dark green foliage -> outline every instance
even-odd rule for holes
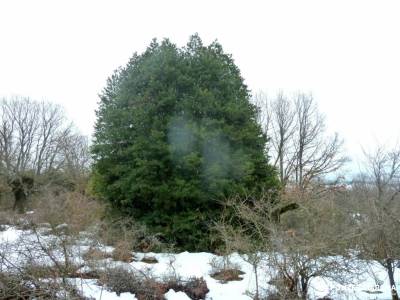
[[[215,42],[208,46],[203,46],[199,36],[193,35],[186,47],[179,49],[167,39],[159,44],[154,40],[142,55],[135,54],[125,68],[121,68],[110,77],[101,97],[100,106],[98,110],[94,144],[92,149],[95,161],[92,179],[94,190],[120,211],[144,221],[150,227],[163,233],[166,238],[187,249],[206,250],[209,246],[209,225],[221,212],[221,201],[234,194],[252,193],[277,186],[275,170],[269,166],[264,149],[267,140],[256,121],[257,108],[249,102],[250,94],[231,56],[224,53],[220,44]]]

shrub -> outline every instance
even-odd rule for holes
[[[32,221],[37,224],[42,223],[49,223],[53,229],[54,228],[61,224],[68,224],[68,229],[73,233],[78,233],[85,230],[99,222],[104,214],[105,207],[101,203],[78,192],[68,192],[70,191],[55,194],[51,191],[47,191],[47,193],[44,193],[39,197],[37,206]]]
[[[115,268],[107,269],[104,273],[100,280],[108,289],[115,292],[119,295],[122,293],[128,292],[134,294],[140,300],[164,300],[164,295],[168,290],[172,289],[177,292],[181,291],[187,294],[192,299],[197,300],[204,299],[209,290],[205,281],[203,278],[190,278],[185,281],[177,277],[172,276],[162,281],[158,281],[150,275],[143,272],[139,273],[122,267],[117,267]]]
[[[33,277],[27,277],[26,274],[3,273],[3,271],[0,275],[0,299],[7,300],[41,299],[68,300],[89,300],[89,299],[81,295],[79,291],[74,286],[67,284],[61,284],[54,280],[43,280]]]
[[[239,276],[245,274],[245,273],[240,270],[240,266],[231,262],[228,255],[225,255],[221,257],[215,257],[211,260],[210,264],[212,268],[210,275],[213,278],[220,281],[222,283],[226,283],[230,281],[239,281],[243,280],[243,278]]]
[[[281,195],[278,203],[272,205],[263,198],[250,202],[246,199],[236,198],[228,203],[231,209],[229,213],[234,214],[233,223],[231,218],[223,219],[218,229],[224,241],[229,245],[229,249],[233,249],[246,253],[243,257],[252,264],[255,273],[256,285],[255,298],[259,298],[258,274],[257,270],[265,264],[269,267],[267,270],[272,279],[269,283],[275,286],[275,292],[284,299],[307,299],[310,282],[316,277],[328,278],[342,284],[355,282],[358,274],[363,273],[360,262],[352,258],[348,247],[356,232],[349,226],[346,219],[347,212],[337,205],[337,198],[335,193],[316,188],[311,190],[287,192]],[[282,212],[281,207],[287,207],[287,203],[296,203],[296,209],[285,211],[279,214],[278,218],[274,217],[276,211]]]
[[[136,222],[129,218],[119,218],[115,219],[109,218],[102,222],[98,232],[99,238],[102,243],[116,247],[122,242],[133,251],[146,252],[157,252],[162,251],[168,248],[170,249],[172,245],[169,245],[162,242],[157,235],[151,234],[145,225]]]
[[[115,247],[112,253],[112,258],[117,261],[120,261],[129,263],[133,261],[132,251],[130,243],[126,241],[119,241],[115,246]]]

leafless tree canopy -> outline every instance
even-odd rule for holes
[[[382,147],[378,147],[373,153],[365,153],[366,158],[365,171],[353,184],[352,193],[353,197],[352,202],[355,208],[357,223],[360,229],[361,234],[361,238],[359,243],[361,252],[364,257],[378,262],[386,269],[388,276],[392,293],[392,298],[395,300],[399,299],[395,284],[394,271],[396,266],[400,261],[400,220],[400,149],[397,147],[391,150],[386,150]]]
[[[336,133],[332,136],[327,136],[326,132],[324,116],[319,112],[318,108],[311,95],[300,93],[291,98],[287,97],[282,93],[278,93],[275,99],[270,99],[264,94],[258,94],[254,100],[260,109],[259,122],[262,124],[264,131],[270,139],[268,152],[271,156],[273,165],[278,168],[281,181],[284,185],[289,183],[294,184],[300,188],[304,188],[308,186],[310,182],[327,174],[337,171],[348,160],[342,153],[342,141]]]
[[[67,121],[63,109],[59,105],[52,103],[35,101],[24,97],[16,97],[9,99],[0,99],[0,173],[11,185],[15,198],[26,198],[26,189],[22,185],[32,184],[34,177],[40,176],[48,172],[60,171],[69,173],[69,175],[76,176],[87,170],[89,159],[88,143],[86,138],[74,131],[72,124]]]

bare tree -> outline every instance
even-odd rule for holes
[[[358,231],[348,225],[347,213],[340,207],[336,205],[336,194],[316,193],[314,188],[312,191],[297,191],[284,193],[279,204],[272,204],[267,195],[257,200],[236,198],[228,201],[228,218],[223,219],[216,228],[230,248],[248,255],[261,254],[262,258],[258,257],[257,266],[259,266],[259,259],[265,261],[270,268],[264,269],[272,279],[269,283],[277,288],[279,299],[308,299],[310,282],[316,277],[320,277],[344,284],[354,281],[355,276],[362,272],[358,266],[360,262],[349,255],[348,246],[353,239],[358,236]],[[272,213],[278,208],[274,206],[294,202],[298,203],[298,209],[283,213],[279,222],[275,222]],[[259,297],[259,291],[255,291],[256,297]],[[253,268],[257,275],[257,267]]]
[[[366,157],[366,170],[353,184],[352,192],[353,200],[355,206],[354,210],[357,214],[357,223],[362,233],[359,245],[363,257],[376,261],[384,267],[387,272],[392,293],[392,299],[398,300],[399,297],[395,283],[394,274],[395,267],[400,263],[400,218],[400,148],[397,147],[392,150],[386,150],[382,147],[378,147],[373,153],[365,153]]]
[[[269,99],[263,94],[258,94],[255,98],[255,102],[260,108],[260,115],[259,119],[265,132],[270,139],[270,144],[269,153],[272,157],[272,161],[274,165],[279,171],[280,179],[283,185],[293,184],[302,189],[306,188],[311,182],[328,174],[337,171],[348,159],[341,153],[343,142],[336,133],[332,136],[327,136],[324,117],[319,111],[317,106],[311,94],[299,93],[290,99],[281,92],[274,99]]]
[[[35,101],[25,97],[14,97],[10,99],[0,99],[0,170],[11,186],[15,199],[14,209],[22,210],[28,192],[33,186],[35,177],[51,172],[56,172],[64,169],[70,164],[85,166],[79,159],[84,156],[72,151],[87,151],[87,146],[82,137],[75,133],[71,123],[67,122],[62,108],[58,105],[52,103]]]
[[[84,190],[86,186],[87,181],[89,177],[89,173],[91,161],[91,156],[89,148],[89,142],[87,137],[80,134],[74,133],[76,134],[71,134],[62,141],[61,146],[61,154],[64,159],[63,163],[62,170],[67,177],[76,185],[77,190]]]
[[[258,94],[255,98],[257,105],[262,108],[259,121],[263,126],[264,131],[270,138],[270,142],[272,146],[271,152],[275,153],[273,160],[273,165],[278,167],[281,182],[286,183],[293,171],[294,161],[289,160],[293,156],[290,142],[294,135],[296,127],[295,124],[295,111],[292,102],[280,91],[274,101],[269,101],[265,94]]]

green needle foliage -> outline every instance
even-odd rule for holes
[[[278,183],[275,170],[269,165],[265,150],[267,140],[256,120],[258,109],[249,102],[250,94],[231,56],[224,53],[220,44],[216,42],[204,47],[201,39],[195,34],[190,39],[186,47],[180,48],[166,39],[159,44],[155,39],[142,55],[135,54],[126,66],[116,71],[108,80],[106,88],[102,91],[95,132],[95,139],[92,151],[95,160],[92,181],[95,192],[111,203],[114,209],[144,222],[153,230],[162,233],[165,238],[188,250],[205,250],[211,248],[209,227],[222,211],[222,201],[231,195],[255,193],[277,187]]]

